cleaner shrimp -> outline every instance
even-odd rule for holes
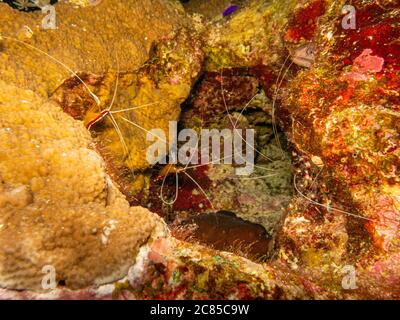
[[[210,204],[213,209],[214,207],[209,197],[202,186],[195,180],[195,178],[188,174],[186,170],[194,169],[210,165],[219,164],[221,161],[232,158],[235,155],[240,155],[236,151],[234,154],[218,158],[206,163],[202,163],[198,164],[190,165],[192,158],[188,162],[186,166],[178,168],[174,165],[169,164],[164,167],[160,172],[158,179],[163,179],[161,187],[161,199],[163,203],[169,205],[173,205],[176,201],[178,197],[179,187],[179,182],[178,175],[182,173],[184,174],[197,185],[198,188],[205,197]],[[166,201],[164,198],[164,194],[165,178],[170,174],[175,174],[175,193],[173,201]],[[252,180],[265,179],[278,175],[274,170],[266,168],[262,166],[254,165],[254,167],[259,169],[273,172],[272,174],[268,174],[264,175],[249,177],[233,177],[229,179],[237,180]],[[223,85],[223,80],[221,80],[222,90],[222,96],[224,103],[225,109],[228,114],[233,130],[237,131],[237,124],[239,119],[234,120],[228,110],[227,103],[225,97]],[[266,158],[270,159],[259,150],[253,146],[249,144],[249,142],[244,139],[242,135],[239,134],[241,140],[245,142],[252,150],[260,154]],[[253,101],[257,94],[256,94],[247,102],[241,110],[240,115],[242,115],[244,111],[250,104]],[[197,145],[195,149],[197,152],[198,148],[198,140]],[[221,79],[223,79],[223,75],[221,72]],[[195,153],[192,153],[192,157],[193,157]]]
[[[118,58],[116,55],[117,66],[116,79],[114,91],[110,105],[106,108],[100,111],[93,119],[89,120],[85,126],[87,130],[91,130],[94,125],[102,121],[102,120],[108,116],[117,134],[126,157],[130,158],[130,152],[121,130],[115,117],[117,115],[124,121],[134,126],[143,131],[154,135],[153,133],[145,128],[121,115],[119,114],[155,105],[159,103],[160,101],[150,103],[132,107],[116,110],[112,109],[114,105],[118,90],[119,78],[119,72],[120,74]],[[84,87],[85,89],[93,99],[100,110],[101,106],[101,102],[97,95],[93,92],[82,78],[66,64],[39,48],[15,38],[7,36],[1,35],[0,40],[4,39],[6,40],[13,41],[46,56],[48,58],[62,67],[72,74]],[[187,173],[185,170],[175,171],[176,177],[176,191],[175,202],[176,200],[179,186],[178,183],[178,173],[183,172],[189,179],[193,181],[205,196],[213,207],[208,195],[201,186],[191,175]],[[160,196],[163,202],[170,203],[165,201],[161,190]],[[171,167],[167,167],[167,171],[165,177],[170,173]],[[166,179],[164,177],[163,186]],[[156,137],[161,140],[161,137]]]
[[[159,101],[118,110],[112,110],[118,92],[119,76],[120,71],[118,57],[116,54],[117,69],[116,76],[116,81],[111,103],[107,108],[101,110],[101,102],[99,98],[91,89],[85,81],[70,67],[63,62],[41,49],[35,46],[16,38],[0,34],[0,41],[4,40],[16,43],[44,56],[60,66],[64,69],[72,74],[83,86],[100,110],[98,114],[85,125],[86,129],[90,130],[92,126],[101,121],[108,116],[119,139],[124,152],[124,156],[130,159],[130,152],[121,130],[115,117],[121,113],[151,106],[159,103]],[[126,119],[121,116],[122,120],[128,120]],[[144,129],[140,126],[137,127]]]
[[[98,115],[96,116],[86,124],[86,129],[91,130],[92,126],[101,121],[106,117],[109,117],[114,128],[119,138],[125,154],[128,157],[130,153],[120,128],[119,127],[114,115],[125,112],[154,105],[160,102],[155,102],[118,110],[112,110],[117,95],[119,76],[119,64],[117,59],[118,68],[115,87],[111,103],[108,107],[100,111]],[[62,67],[69,72],[82,84],[99,108],[101,107],[101,102],[97,95],[92,91],[86,83],[77,73],[64,63],[41,49],[18,39],[0,34],[0,40],[4,40],[11,41],[26,47],[36,52],[45,56]],[[187,165],[183,168],[177,168],[168,164],[160,173],[160,176],[163,177],[163,186],[167,176],[171,173],[175,174],[176,178],[176,193],[173,202],[168,202],[163,198],[162,189],[160,196],[165,203],[171,205],[176,201],[179,187],[178,182],[178,174],[183,173],[191,180],[195,183],[210,203],[212,207],[214,207],[208,195],[199,183],[186,171],[193,168],[207,165],[209,164],[202,164],[191,166]],[[296,181],[296,174],[294,177],[294,188],[301,196],[311,203],[324,208],[346,214],[350,216],[370,221],[376,221],[376,220],[359,215],[343,210],[331,207],[327,205],[319,203],[311,199],[301,192],[298,187]],[[278,92],[287,73],[291,65],[297,61],[292,61],[284,73],[283,70],[290,56],[288,56],[282,66],[277,79],[273,102],[273,108],[272,117],[274,117],[274,109]],[[222,80],[221,85],[222,94],[225,108],[234,129],[237,130],[237,125],[238,119],[234,122],[233,118],[229,112],[226,102]],[[121,119],[129,123],[146,132],[150,131],[122,116]],[[255,96],[242,108],[240,115],[245,110],[255,97]],[[246,178],[247,179],[260,179],[269,177],[273,175],[265,175],[265,176]],[[273,121],[275,138],[277,138],[277,133],[275,121]],[[269,159],[268,157],[255,148],[254,151]],[[306,55],[312,54],[308,49]],[[221,79],[224,77],[221,69]],[[294,54],[296,60],[298,54]],[[302,53],[305,48],[301,48]],[[242,140],[247,143],[243,137]],[[224,158],[218,159],[223,160]],[[259,167],[265,169],[264,167]]]

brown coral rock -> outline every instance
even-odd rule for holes
[[[149,51],[153,43],[172,31],[179,25],[185,25],[187,21],[181,6],[177,1],[148,0],[142,1],[120,1],[104,0],[95,6],[79,7],[71,3],[61,1],[55,5],[56,13],[56,30],[43,29],[41,25],[44,16],[39,10],[28,14],[12,9],[8,5],[0,3],[2,13],[0,17],[0,33],[3,38],[0,50],[0,66],[3,80],[48,96],[67,78],[71,75],[70,71],[44,54],[10,38],[17,39],[37,48],[53,56],[74,71],[90,71],[97,74],[102,74],[111,69],[116,70],[118,57],[120,69],[125,71],[134,70],[141,66],[148,58]],[[33,31],[27,33],[23,30]]]

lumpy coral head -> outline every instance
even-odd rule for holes
[[[140,246],[147,242],[159,220],[144,208],[131,208],[105,172],[104,162],[98,154],[90,148],[90,136],[82,125],[70,117],[54,104],[44,101],[32,91],[25,90],[0,82],[0,95],[2,103],[0,107],[0,174],[1,180],[0,213],[0,286],[12,289],[23,289],[42,290],[43,268],[47,266],[55,267],[57,282],[62,280],[68,288],[77,288],[116,280],[126,275],[129,266],[133,264]]]

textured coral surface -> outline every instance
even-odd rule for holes
[[[42,99],[31,91],[21,89],[1,82],[0,96],[2,103],[0,109],[0,126],[1,130],[0,155],[1,162],[0,233],[1,242],[0,257],[0,286],[16,289],[41,289],[42,268],[47,265],[52,265],[57,271],[58,280],[73,288],[116,280],[125,275],[129,266],[135,261],[135,256],[140,246],[148,240],[157,222],[155,216],[142,207],[131,208],[105,172],[104,163],[100,156],[90,147],[90,136],[83,126],[64,113],[59,107]]]

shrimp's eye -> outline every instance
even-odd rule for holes
[[[309,46],[307,49],[306,53],[308,54],[306,55],[314,55],[315,51],[315,48],[313,46]]]

